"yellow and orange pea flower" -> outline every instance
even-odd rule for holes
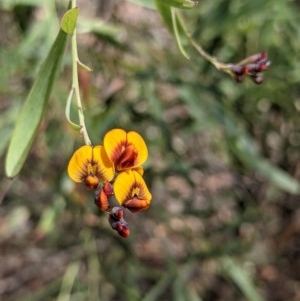
[[[92,189],[96,189],[100,182],[111,181],[114,176],[114,167],[112,163],[108,157],[103,146],[93,146],[85,145],[76,150],[69,162],[68,169],[68,173],[70,178],[75,182],[79,183],[84,182],[88,188]]]
[[[141,165],[147,160],[148,156],[148,150],[145,142],[141,136],[137,133],[133,131],[126,132],[122,129],[111,129],[104,137],[103,144],[107,155],[113,164],[117,172],[120,172],[131,169],[136,169],[141,175],[143,172]]]
[[[137,171],[133,170],[128,170],[120,173],[117,177],[113,185],[115,197],[119,204],[126,208],[132,212],[136,212],[148,209],[152,198],[152,196],[148,189],[146,184],[143,178]]]

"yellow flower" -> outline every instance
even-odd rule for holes
[[[127,132],[121,129],[113,129],[106,133],[104,137],[104,147],[107,154],[109,158],[114,165],[116,170],[120,172],[126,170],[139,168],[137,169],[141,170],[141,165],[147,160],[148,156],[148,151],[145,142],[141,136],[137,133],[133,131]]]
[[[73,155],[70,160],[68,167],[68,173],[70,178],[75,182],[84,182],[88,188],[96,189],[99,183],[99,182],[110,181],[114,178],[114,168],[112,164],[107,155],[103,146],[90,146],[86,145],[79,148]]]
[[[152,196],[147,187],[145,182],[142,177],[139,173],[133,170],[129,170],[120,173],[117,177],[114,183],[114,192],[116,199],[119,203],[121,205],[133,212],[137,212],[142,210],[146,210],[149,207]]]

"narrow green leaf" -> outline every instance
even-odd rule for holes
[[[173,10],[171,10],[172,22],[173,26],[173,30],[176,38],[177,44],[179,48],[180,51],[185,58],[189,59],[189,57],[183,46],[182,41],[181,35],[182,31],[182,29],[181,31],[183,25],[182,25],[181,21],[178,17],[175,11]]]
[[[25,161],[33,141],[42,117],[51,92],[56,73],[62,58],[66,44],[67,38],[67,34],[61,30],[60,30],[45,61],[41,67],[36,79],[26,100],[22,108],[16,124],[8,150],[6,158],[5,167],[6,175],[9,177],[14,177],[19,173]]]
[[[146,294],[142,300],[143,301],[154,301],[159,299],[159,298],[171,283],[173,282],[174,278],[174,273],[171,271],[168,272],[161,276],[161,277],[156,283]]]
[[[171,7],[166,5],[165,5],[163,1],[155,0],[156,7],[164,22],[167,27],[171,33],[174,33],[173,28],[172,16],[171,11]]]
[[[242,162],[249,168],[256,171],[269,181],[279,188],[283,190],[292,194],[300,194],[300,183],[294,178],[286,172],[278,167],[271,164],[268,160],[261,157],[258,153],[257,149],[253,146],[254,142],[245,134],[238,134],[233,141],[235,142],[231,144],[232,149]]]
[[[227,277],[231,279],[235,284],[242,292],[248,301],[263,301],[263,299],[256,288],[255,287],[251,279],[248,274],[243,268],[230,258],[225,257],[227,258],[221,258],[219,261],[221,265],[222,269],[222,271],[225,275]]]
[[[72,299],[71,296],[72,287],[74,286],[76,278],[77,278],[80,268],[80,261],[75,261],[77,262],[70,263],[64,275],[62,282],[61,289],[59,295],[56,300],[59,301],[68,301]]]
[[[79,8],[78,7],[74,7],[76,8],[69,9],[64,15],[61,21],[61,26],[62,30],[68,34],[72,35],[74,33],[76,26],[78,16],[79,12]]]
[[[185,50],[183,46],[182,39],[183,36],[185,36],[185,32],[184,31],[182,22],[172,7],[168,6],[164,4],[160,1],[156,0],[156,6],[165,24],[171,33],[175,36],[178,47],[180,51],[185,58],[189,59],[189,57]]]

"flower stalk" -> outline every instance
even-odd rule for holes
[[[86,145],[92,145],[91,141],[89,137],[86,125],[84,116],[82,103],[80,93],[78,75],[78,64],[82,65],[79,60],[78,55],[77,44],[76,27],[71,37],[71,41],[72,63],[72,89],[74,93],[76,100],[78,115],[80,127],[81,127],[80,132],[82,134],[84,141]],[[76,8],[76,0],[72,0],[72,8]]]

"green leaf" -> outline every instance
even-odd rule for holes
[[[155,0],[156,7],[164,22],[167,27],[171,33],[174,33],[173,28],[173,23],[172,18],[171,7],[166,5],[161,1],[157,0]]]
[[[231,279],[242,292],[248,301],[262,301],[263,299],[258,290],[254,285],[251,279],[246,271],[240,265],[230,258],[224,257],[226,258],[222,258],[219,260],[222,270],[222,271],[225,275],[226,276]]]
[[[72,35],[74,33],[76,26],[78,16],[79,12],[79,8],[78,7],[74,7],[76,8],[69,9],[64,15],[61,21],[61,26],[62,30],[68,34]]]
[[[281,189],[292,194],[300,194],[300,183],[294,178],[286,172],[278,167],[271,164],[268,160],[261,157],[258,153],[257,149],[253,146],[254,142],[245,134],[239,134],[233,139],[233,143],[231,145],[232,149],[241,161],[250,169],[256,171],[273,184],[280,189]]]
[[[179,49],[182,54],[185,58],[189,59],[189,57],[183,46],[182,39],[183,30],[183,26],[182,22],[174,10],[171,10],[171,14],[172,18],[173,29]]]
[[[67,39],[67,35],[64,31],[60,30],[45,61],[41,67],[29,94],[22,108],[16,124],[8,150],[5,165],[5,172],[8,177],[14,177],[19,173],[25,161],[35,136],[52,89],[55,76],[63,55]]]
[[[185,33],[182,22],[175,11],[171,7],[164,4],[163,5],[161,1],[156,0],[156,6],[165,24],[171,33],[175,36],[178,47],[181,53],[185,58],[189,59],[189,57],[183,46],[182,37],[184,37]]]

